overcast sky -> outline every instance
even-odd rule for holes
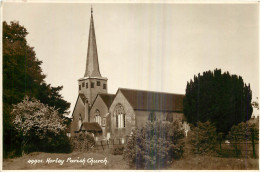
[[[189,80],[199,73],[217,68],[242,76],[246,84],[250,83],[254,101],[259,94],[259,75],[258,32],[259,28],[258,21],[258,3],[250,4],[129,4],[93,4],[95,29],[101,75],[108,78],[108,93],[116,93],[118,87],[185,94],[186,85]],[[79,3],[75,4],[71,3],[4,3],[3,10],[3,20],[9,22],[15,20],[25,27],[29,33],[27,37],[28,43],[35,48],[37,58],[43,62],[42,67],[43,73],[47,75],[46,82],[56,86],[63,85],[64,87],[61,93],[66,101],[71,103],[70,112],[74,108],[78,93],[78,79],[83,77],[85,71],[90,17],[90,4]]]

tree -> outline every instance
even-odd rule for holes
[[[233,125],[237,124],[243,121],[250,120],[252,113],[252,107],[251,103],[252,97],[252,93],[250,88],[250,84],[246,85],[243,81],[241,76],[234,75],[230,75],[229,72],[222,73],[220,69],[216,69],[214,72],[208,71],[203,73],[203,75],[194,76],[194,79],[187,83],[186,90],[186,95],[183,102],[184,113],[187,118],[188,122],[195,125],[198,121],[205,122],[208,120],[212,122],[216,126],[217,132],[221,132],[226,135]]]
[[[30,101],[27,95],[23,101],[13,106],[13,109],[11,113],[14,117],[13,123],[16,129],[20,135],[22,139],[22,145],[21,143],[22,152],[29,152],[28,148],[32,147],[32,146],[44,144],[50,146],[51,143],[47,144],[46,140],[57,140],[57,136],[65,134],[65,130],[66,126],[63,123],[63,119],[58,115],[58,111],[53,108],[48,106],[33,98]],[[36,146],[39,149],[40,148]],[[58,145],[53,145],[56,146]]]
[[[25,96],[34,97],[44,103],[54,107],[58,110],[60,115],[66,112],[71,104],[64,100],[60,93],[62,86],[54,87],[44,81],[45,76],[42,72],[41,65],[42,61],[38,60],[35,52],[33,47],[29,46],[27,42],[26,37],[28,33],[25,27],[20,25],[19,22],[10,22],[10,25],[3,21],[3,35],[2,39],[3,43],[3,143],[4,157],[8,156],[8,153],[20,148],[20,140],[18,134],[14,128],[12,123],[13,117],[11,114],[12,104],[16,104],[22,101]]]
[[[138,170],[143,168],[148,169],[161,169],[166,167],[174,161],[172,160],[179,159],[183,154],[184,143],[183,140],[184,136],[184,132],[181,128],[178,122],[170,123],[166,123],[155,121],[153,122],[147,122],[146,126],[135,130],[129,139],[125,147],[124,154],[124,159],[127,160],[130,165],[135,165]]]
[[[56,108],[58,110],[59,114],[63,115],[63,114],[67,112],[68,108],[70,107],[70,103],[66,102],[68,101],[63,100],[63,98],[59,92],[62,90],[63,86],[53,87],[49,84],[43,83],[38,87],[38,93],[36,97],[43,103]]]
[[[256,157],[255,148],[255,140],[259,140],[259,126],[255,125],[257,124],[253,124],[242,122],[237,125],[234,125],[231,129],[228,135],[228,139],[230,140],[232,146],[234,147],[237,158],[241,153],[241,146],[239,143],[241,142],[246,143],[247,141],[251,141],[253,152],[254,159]],[[249,143],[248,143],[249,145],[251,144]]]
[[[191,130],[191,133],[189,137],[189,142],[191,143],[192,151],[193,153],[198,154],[208,154],[215,153],[216,149],[217,141],[217,135],[215,126],[213,125],[208,121],[204,123],[200,122],[197,123],[197,127],[193,127]]]

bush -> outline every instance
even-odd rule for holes
[[[237,158],[238,157],[241,155],[241,146],[240,142],[244,142],[251,141],[252,146],[253,150],[253,154],[254,158],[256,157],[255,146],[255,140],[259,140],[259,127],[254,124],[244,123],[246,122],[242,122],[237,125],[234,125],[231,129],[229,133],[228,138],[229,139],[231,144],[234,149]]]
[[[156,121],[154,122],[147,122],[146,126],[140,129],[136,129],[130,137],[126,145],[124,153],[124,159],[128,161],[131,166],[136,166],[137,169],[143,169],[141,168],[150,169],[159,169],[167,167],[175,159],[179,159],[183,154],[184,143],[182,139],[184,138],[184,132],[180,128],[179,122],[169,123],[164,123]]]
[[[48,135],[48,138],[41,139],[37,138],[32,139],[32,142],[24,147],[26,153],[35,152],[39,152],[58,153],[69,153],[72,151],[72,147],[70,141],[70,139],[64,134],[66,133],[62,133],[60,134],[55,136],[51,135]]]
[[[215,126],[208,121],[204,123],[200,122],[197,123],[197,127],[195,127],[193,126],[190,132],[189,142],[191,145],[192,152],[195,154],[211,154],[216,152],[217,140],[217,135]]]
[[[61,117],[56,109],[42,103],[38,100],[34,98],[30,99],[26,96],[23,101],[13,106],[12,114],[14,117],[13,121],[12,121],[17,133],[21,144],[20,148],[22,154],[31,152],[36,151],[59,152],[70,152],[70,146],[68,138],[65,134],[65,130],[66,126],[64,123],[64,119]]]
[[[118,145],[120,146],[113,147],[112,152],[113,155],[123,155],[124,151],[124,146],[122,145]]]
[[[76,135],[72,137],[71,136],[71,141],[72,147],[74,151],[88,151],[92,149],[96,145],[95,140],[93,136],[87,133],[88,134],[80,133]]]
[[[48,141],[46,145],[46,141],[45,144],[41,144],[44,145],[43,148],[46,151],[44,152],[59,153],[68,153],[72,152],[72,146],[70,142],[70,139],[65,135],[67,134],[63,133],[55,137],[51,137]]]

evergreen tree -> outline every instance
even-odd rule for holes
[[[250,120],[252,113],[252,104],[251,106],[252,93],[250,88],[250,84],[246,85],[243,81],[241,76],[234,75],[230,75],[229,72],[222,73],[220,69],[216,69],[214,72],[210,71],[204,72],[202,76],[199,73],[198,76],[194,76],[194,79],[187,83],[186,90],[186,95],[183,102],[184,108],[184,113],[187,118],[188,122],[196,125],[197,121],[205,122],[209,120],[216,126],[217,132],[222,132],[227,134],[231,127],[243,121]]]
[[[207,155],[213,154],[216,152],[217,138],[216,129],[214,125],[213,125],[208,121],[204,122],[206,123],[197,122],[197,127],[193,127],[192,125],[192,129],[189,137],[189,141],[191,145],[191,149],[193,153],[198,154],[209,154]]]

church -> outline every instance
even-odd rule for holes
[[[107,82],[108,78],[101,76],[99,66],[97,49],[92,8],[91,9],[90,27],[89,30],[88,47],[85,72],[84,77],[78,79],[78,96],[72,115],[72,121],[70,127],[70,135],[73,136],[81,132],[90,133],[94,136],[96,140],[120,139],[124,142],[125,137],[129,136],[135,128],[144,126],[147,121],[152,121],[156,120],[163,121],[179,121],[184,129],[186,136],[189,129],[189,125],[186,122],[183,112],[183,101],[184,95],[180,94],[167,93],[133,89],[123,88],[119,88],[115,94],[108,94],[107,88],[108,88]]]

